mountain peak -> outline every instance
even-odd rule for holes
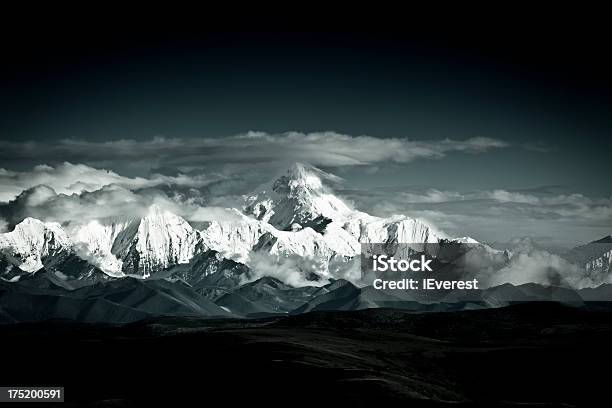
[[[307,163],[301,162],[295,162],[287,169],[287,173],[291,173],[300,174],[304,172],[310,172],[308,171],[318,170],[313,166]]]
[[[123,265],[124,273],[146,277],[154,272],[176,264],[187,263],[198,252],[205,249],[199,232],[193,229],[185,219],[154,204],[148,208],[148,213],[142,218],[133,222],[117,235],[112,247],[112,253],[124,260]]]
[[[317,168],[308,164],[300,162],[296,162],[291,166],[287,169],[286,173],[291,179],[298,180],[307,180],[318,179],[320,183],[320,179],[317,174],[322,171]]]
[[[260,187],[260,191],[247,198],[244,210],[248,214],[254,215],[257,219],[268,222],[277,228],[284,230],[290,230],[294,224],[298,224],[302,227],[310,226],[316,219],[320,221],[324,219],[333,220],[343,218],[352,212],[348,205],[334,195],[332,191],[324,185],[323,180],[337,182],[340,178],[325,172],[313,166],[299,162],[292,165],[283,176],[279,177],[270,184]]]
[[[27,217],[23,219],[17,226],[36,225],[43,226],[44,224],[41,220],[31,217]]]
[[[171,212],[160,207],[156,204],[150,205],[145,216],[141,218],[140,223],[141,226],[148,223],[159,223],[160,225],[167,224],[173,224],[188,225],[187,221],[181,217]]]
[[[67,244],[69,240],[66,234],[58,222],[44,222],[38,219],[30,217],[26,217],[18,224],[17,224],[12,232],[7,234],[19,235],[24,236],[41,235],[46,233],[51,236],[55,236],[55,238]]]
[[[43,267],[42,260],[48,256],[68,249],[71,245],[71,241],[65,232],[59,224],[54,222],[46,223],[35,218],[27,217],[15,226],[14,230],[4,234],[0,234],[0,247],[10,252],[11,256],[19,262],[18,267],[24,271],[29,272],[35,272]]]
[[[272,190],[279,194],[291,194],[300,191],[320,192],[323,188],[323,183],[317,171],[318,169],[303,163],[295,163],[281,176],[274,181],[272,185]]]
[[[286,170],[285,174],[276,180],[277,182],[280,180],[290,180],[297,186],[307,186],[316,189],[320,189],[324,188],[323,183],[325,181],[337,183],[343,180],[340,177],[324,171],[307,163],[300,162],[296,162]]]

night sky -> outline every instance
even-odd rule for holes
[[[292,131],[306,133],[330,131],[343,135],[422,142],[430,146],[447,138],[456,142],[485,137],[505,146],[469,152],[455,147],[440,155],[406,160],[384,159],[353,165],[325,162],[315,164],[345,179],[343,195],[377,213],[402,211],[430,218],[453,231],[466,230],[491,241],[529,235],[552,241],[580,241],[612,229],[612,192],[608,178],[611,147],[612,65],[608,60],[610,36],[605,26],[593,21],[544,23],[540,19],[498,22],[443,21],[397,32],[397,20],[383,31],[369,25],[369,32],[349,30],[331,32],[261,31],[272,26],[233,22],[244,31],[201,31],[190,23],[133,27],[128,20],[116,25],[84,22],[75,25],[36,21],[3,28],[3,52],[0,70],[0,145],[0,169],[25,172],[40,164],[55,166],[65,161],[111,170],[127,177],[180,173],[219,172],[240,178],[250,166],[281,167],[293,159],[290,145],[279,148],[269,155],[239,164],[211,163],[201,167],[145,155],[150,166],[129,166],[108,156],[96,160],[78,153],[66,158],[66,151],[48,148],[70,139],[99,145],[122,139],[146,142],[156,137],[185,140],[230,138],[251,131],[279,136]],[[508,227],[475,220],[467,207],[490,208],[495,191],[505,191],[515,198],[494,202],[512,208],[497,217],[511,224],[541,220],[542,224],[503,233],[488,232]],[[445,193],[443,198],[409,199],[433,191]],[[385,200],[388,190],[414,195]],[[577,238],[550,238],[582,228]],[[556,211],[566,203],[581,214]],[[585,219],[587,212],[602,211],[600,219]],[[520,206],[542,206],[534,213]],[[449,220],[438,215],[469,217]],[[217,146],[223,158],[229,153]],[[559,219],[566,226],[557,231]],[[35,148],[24,148],[29,141]]]

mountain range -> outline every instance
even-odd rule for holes
[[[502,268],[508,261],[510,253],[493,249],[468,237],[452,238],[423,221],[400,215],[382,219],[354,209],[327,186],[326,181],[337,181],[337,177],[308,165],[297,163],[283,175],[244,197],[244,206],[229,210],[236,216],[230,221],[213,221],[196,229],[181,217],[154,204],[140,218],[106,219],[63,225],[27,217],[11,231],[0,235],[0,320],[16,321],[40,318],[80,318],[87,320],[129,321],[159,314],[193,314],[216,317],[261,315],[280,313],[301,313],[314,310],[349,310],[376,307],[392,307],[422,309],[483,307],[505,305],[512,297],[527,300],[552,298],[575,303],[581,303],[583,298],[571,289],[537,293],[520,286],[487,289],[466,297],[450,299],[443,294],[424,299],[395,291],[377,291],[361,282],[360,254],[372,245],[406,243],[475,245],[486,254],[502,255]],[[566,257],[584,268],[587,275],[603,280],[611,272],[612,241],[609,237],[571,250]],[[586,298],[593,299],[608,289],[592,289]]]

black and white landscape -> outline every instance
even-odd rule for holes
[[[118,217],[93,220],[71,220],[63,224],[28,217],[16,224],[13,230],[0,235],[2,266],[1,318],[3,322],[67,319],[88,322],[123,323],[166,315],[240,318],[330,310],[357,310],[382,307],[421,311],[459,310],[506,306],[514,302],[549,300],[582,306],[584,302],[612,300],[611,267],[612,241],[609,237],[577,247],[563,254],[554,255],[527,243],[506,250],[495,249],[468,237],[451,237],[422,221],[405,216],[380,218],[353,209],[324,183],[333,176],[306,164],[297,163],[279,177],[246,196],[242,208],[225,209],[232,219],[204,222],[193,226],[183,218],[153,203],[141,217]],[[478,261],[467,265],[462,275],[480,278],[482,289],[477,291],[449,291],[423,298],[407,290],[376,290],[360,272],[360,250],[374,243],[433,243],[441,245],[465,245]]]
[[[33,7],[22,21],[8,11],[0,29],[0,266],[0,386],[65,386],[66,406],[256,406],[579,407],[606,406],[610,398],[607,375],[612,337],[612,196],[610,173],[612,90],[608,22],[590,19],[579,30],[575,10],[567,21],[547,13],[529,25],[527,11],[505,25],[486,17],[471,22],[457,15],[445,22],[437,9],[432,24],[416,11],[399,12],[376,33],[374,13],[361,23],[344,11],[335,19],[328,5],[300,31],[268,32],[286,23],[293,29],[305,7],[288,16],[236,16],[214,32],[219,16],[209,9],[173,30],[167,15],[157,23],[141,11],[124,26],[110,18],[99,25],[85,19],[37,18]],[[368,266],[374,254],[427,259],[436,269],[381,277],[479,282],[476,289],[390,289],[376,286],[378,276]],[[342,21],[367,31],[340,31]],[[313,31],[319,20],[330,18],[322,32]]]

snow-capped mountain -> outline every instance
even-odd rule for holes
[[[326,277],[334,277],[333,270],[344,270],[343,266],[361,253],[361,245],[372,243],[436,243],[447,236],[423,222],[401,215],[385,218],[376,217],[353,209],[326,186],[325,181],[337,181],[335,177],[310,166],[298,163],[291,167],[285,174],[245,197],[244,213],[235,210],[240,221],[213,222],[201,231],[206,245],[232,259],[252,266],[254,254],[264,253],[275,257],[281,262],[286,258],[297,260],[293,266],[306,274],[314,271]]]
[[[397,251],[425,250],[423,244],[431,244],[440,262],[453,261],[456,267],[446,272],[476,276],[485,269],[484,278],[511,264],[513,256],[509,251],[496,250],[469,237],[451,238],[424,222],[404,215],[381,218],[353,209],[327,186],[327,180],[335,181],[333,176],[306,165],[297,164],[280,177],[247,197],[243,209],[230,209],[234,214],[231,221],[219,220],[206,223],[199,230],[179,216],[152,204],[140,217],[103,219],[80,223],[76,221],[64,225],[27,218],[15,226],[13,231],[0,234],[0,287],[0,302],[10,308],[10,317],[18,320],[19,311],[29,308],[36,316],[72,316],[81,308],[95,314],[105,308],[118,314],[120,321],[142,318],[155,313],[250,316],[272,313],[300,313],[313,310],[350,310],[375,307],[386,307],[423,309],[422,299],[375,290],[361,274],[359,264],[361,251],[380,250],[374,246],[382,243],[386,252],[401,257],[408,255]],[[608,237],[571,250],[567,257],[595,282],[607,282],[611,271],[612,239]],[[461,309],[474,300],[453,294],[440,299]],[[57,308],[35,307],[30,297],[55,303]],[[493,303],[476,297],[477,303],[502,305],[507,303],[496,291]],[[592,299],[607,298],[608,286],[588,294]],[[79,295],[73,298],[64,296],[66,290]],[[427,310],[435,310],[435,306],[427,305]]]
[[[597,282],[606,282],[609,275],[612,271],[612,236],[609,235],[601,239],[573,248],[563,256],[570,261],[585,268],[588,275]]]
[[[295,163],[284,175],[272,182],[260,187],[256,193],[246,197],[244,210],[246,214],[254,216],[258,220],[264,221],[281,230],[289,230],[295,228],[300,228],[317,225],[317,220],[327,219],[332,220],[348,216],[352,211],[347,204],[333,194],[323,183],[322,179],[331,179],[338,178],[315,168],[301,163]]]
[[[120,277],[131,275],[143,278],[174,265],[188,263],[194,255],[207,249],[199,231],[192,228],[184,219],[156,206],[152,206],[143,218],[96,221],[67,227],[67,232],[58,223],[45,223],[28,217],[16,226],[13,232],[0,234],[0,249],[7,262],[25,272],[34,273],[48,264],[57,265],[72,256],[76,256],[112,277]]]
[[[78,224],[72,227],[70,234],[74,243],[73,246],[74,250],[82,257],[89,260],[110,276],[119,277],[125,276],[122,270],[123,262],[115,256],[112,252],[113,245],[119,234],[127,228],[133,220],[116,220],[91,221],[85,224]]]
[[[297,253],[304,256],[315,256],[324,253],[328,258],[336,254],[347,257],[352,257],[360,253],[360,244],[393,242],[402,243],[435,243],[447,236],[419,220],[399,215],[387,218],[376,217],[353,209],[339,197],[335,196],[329,188],[324,185],[324,180],[335,180],[336,177],[310,166],[298,163],[289,169],[286,174],[262,187],[262,190],[246,197],[244,211],[259,220],[268,222],[274,229],[268,228],[266,241],[274,240],[274,245],[268,246],[273,252],[282,253],[287,249],[289,253]]]
[[[110,219],[95,221],[80,225],[72,226],[70,235],[73,240],[74,248],[80,255],[89,259],[109,275],[119,277],[126,275],[131,275],[145,278],[156,272],[174,265],[188,263],[194,255],[209,248],[204,244],[200,232],[196,230],[184,219],[153,204],[142,218],[122,219]]]
[[[241,213],[237,210],[233,209],[237,216],[238,221],[213,221],[205,228],[200,231],[203,239],[207,246],[223,254],[228,257],[241,262],[247,261],[250,253],[257,244],[262,236],[269,232],[277,231],[275,228],[266,222],[257,220]]]
[[[14,230],[8,233],[0,234],[0,249],[6,258],[16,267],[25,272],[35,272],[44,267],[43,262],[49,257],[55,256],[71,247],[71,242],[67,234],[58,223],[45,223],[33,218],[26,218],[16,226]]]
[[[295,164],[283,175],[245,198],[244,212],[234,209],[237,221],[213,221],[201,230],[196,230],[183,218],[153,205],[143,217],[131,219],[104,219],[83,223],[71,223],[64,228],[56,223],[45,223],[29,218],[16,226],[14,231],[0,235],[3,262],[29,273],[35,272],[44,266],[44,260],[63,252],[63,259],[70,259],[66,254],[85,260],[90,267],[80,266],[84,270],[100,270],[112,277],[133,276],[147,278],[178,265],[188,265],[197,255],[213,250],[223,257],[252,267],[256,253],[281,260],[290,257],[309,260],[303,264],[319,264],[319,270],[324,276],[331,277],[330,266],[346,263],[360,254],[362,243],[412,243],[417,242],[436,243],[447,236],[425,223],[405,216],[377,217],[355,210],[340,198],[334,195],[324,182],[338,179],[309,165]],[[194,261],[203,272],[206,267]],[[194,273],[193,268],[181,268]]]
[[[153,273],[167,268],[173,265],[188,263],[196,253],[209,249],[204,244],[199,231],[195,230],[182,218],[168,211],[163,210],[155,205],[150,207],[148,214],[142,218],[134,220],[126,225],[124,229],[116,235],[110,252],[123,261],[122,271],[127,274],[148,277]]]
[[[601,256],[589,262],[585,266],[587,272],[596,271],[602,273],[609,274],[612,270],[612,248],[601,255]]]

